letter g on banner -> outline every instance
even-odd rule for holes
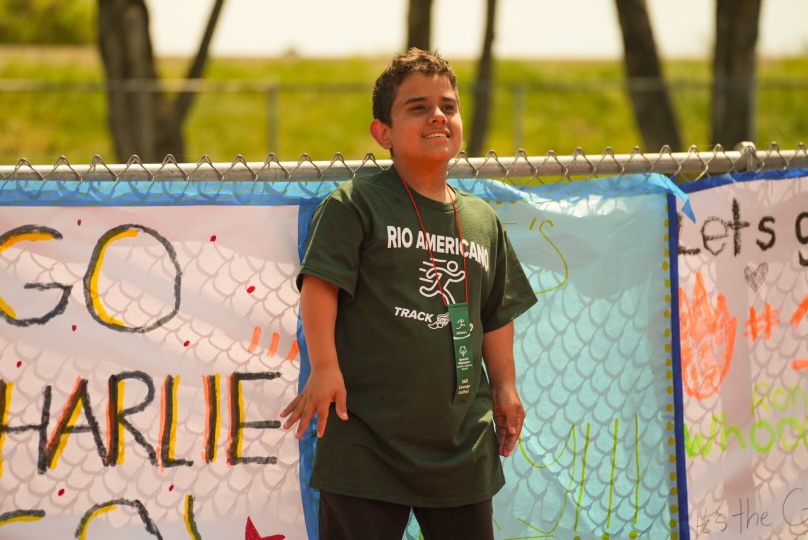
[[[170,320],[178,313],[181,299],[181,281],[182,271],[178,262],[176,250],[167,239],[154,230],[144,226],[133,224],[128,224],[116,227],[108,231],[100,238],[93,251],[87,271],[84,277],[84,293],[87,309],[94,320],[111,329],[123,332],[138,333],[145,333],[160,327]],[[160,243],[168,255],[174,272],[173,285],[173,295],[174,303],[171,311],[152,322],[139,326],[130,326],[110,315],[102,301],[99,291],[99,278],[108,250],[113,243],[125,238],[132,238],[138,236],[139,232],[148,234]]]
[[[10,324],[22,327],[30,326],[36,324],[44,324],[54,317],[63,313],[66,309],[72,286],[58,283],[26,283],[23,288],[39,290],[62,289],[61,297],[53,309],[41,316],[22,319],[17,318],[15,310],[0,297],[0,316]],[[59,240],[63,238],[61,233],[54,229],[42,226],[26,225],[8,231],[0,236],[0,254],[18,242],[27,241]]]

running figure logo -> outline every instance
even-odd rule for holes
[[[419,292],[427,298],[440,295],[442,286],[444,300],[448,304],[452,304],[456,302],[448,287],[450,283],[464,282],[465,276],[465,272],[456,261],[447,261],[443,259],[434,259],[434,266],[430,260],[423,261],[421,270],[422,276],[418,279],[426,284],[419,288]],[[436,278],[435,271],[437,267],[438,275]],[[441,281],[439,286],[438,281],[438,277]]]

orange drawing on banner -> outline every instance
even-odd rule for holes
[[[261,329],[259,326],[255,326],[253,332],[252,340],[248,348],[247,347],[247,352],[251,353],[254,352],[259,342],[261,335]]]
[[[286,358],[287,361],[292,362],[297,356],[299,352],[299,346],[297,340],[293,340],[291,347],[290,345],[290,350]]]
[[[807,294],[793,314],[790,320],[791,324],[796,328],[802,320],[804,316],[808,313],[808,296]]]
[[[792,362],[792,369],[796,371],[804,370],[808,369],[808,359],[797,359]]]
[[[247,352],[252,353],[256,350],[262,334],[262,330],[259,326],[255,326],[253,332],[251,342],[247,349]],[[270,345],[265,356],[270,357],[274,356],[277,352],[280,340],[280,334],[277,332],[273,332]],[[298,356],[299,350],[299,345],[297,340],[293,340],[286,358],[287,361],[291,362]]]
[[[278,332],[274,332],[271,341],[270,346],[267,352],[268,357],[274,356],[277,351],[280,339],[280,336]]]
[[[699,400],[703,400],[717,393],[730,367],[734,346],[737,327],[737,319],[729,315],[724,295],[718,294],[714,310],[707,295],[701,273],[696,273],[692,304],[682,288],[679,288],[681,341],[681,353],[683,384],[686,393]]]
[[[745,324],[749,329],[744,335],[750,337],[753,342],[757,340],[762,329],[766,341],[770,341],[772,328],[780,322],[777,316],[778,311],[772,308],[768,301],[766,301],[763,314],[758,314],[754,306],[750,307],[750,316],[748,320]]]
[[[806,295],[791,317],[790,322],[796,328],[800,323],[808,312],[808,295]],[[795,371],[808,370],[808,359],[795,359],[792,363],[792,369]]]

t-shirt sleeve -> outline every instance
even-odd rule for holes
[[[352,297],[354,292],[358,274],[361,247],[364,236],[362,222],[355,210],[344,203],[331,197],[327,197],[314,213],[310,227],[307,247],[297,279],[297,288],[301,289],[304,274],[316,277],[337,286]]]
[[[495,330],[507,324],[526,311],[537,302],[536,296],[521,265],[506,233],[503,228],[500,239],[501,243],[496,262],[496,266],[491,291],[484,303],[481,315],[484,333]]]

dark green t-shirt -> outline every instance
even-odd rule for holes
[[[503,327],[537,301],[493,208],[476,196],[456,191],[459,232],[452,203],[440,203],[413,192],[427,234],[426,240],[413,204],[398,174],[392,169],[377,175],[345,182],[319,206],[314,216],[298,283],[306,273],[340,287],[335,339],[340,368],[346,384],[349,421],[341,421],[332,411],[324,437],[318,441],[311,481],[312,487],[341,494],[422,507],[449,507],[477,503],[492,497],[504,483],[493,424],[491,390],[483,368],[481,349],[483,333]],[[473,339],[472,399],[464,403],[453,403],[456,386],[455,360],[451,328],[440,289],[449,303],[466,302],[466,283]],[[428,243],[441,278],[441,289],[437,284]]]

